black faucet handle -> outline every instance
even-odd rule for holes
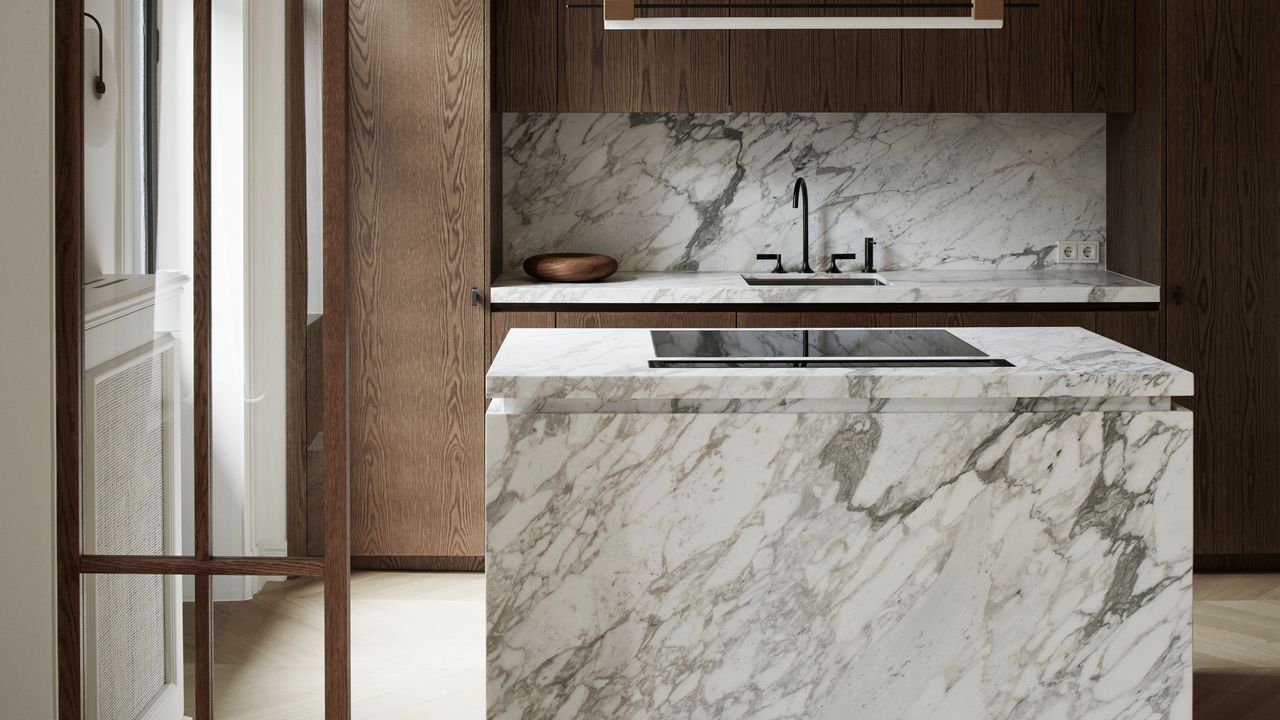
[[[857,259],[856,253],[833,253],[831,256],[831,263],[828,272],[833,274],[842,272],[837,265],[837,261],[844,260],[853,260]]]
[[[878,242],[874,238],[868,237],[864,239],[864,264],[863,273],[873,273],[877,272],[874,260],[874,249]]]
[[[756,255],[756,260],[772,260],[776,262],[775,268],[770,272],[777,273],[786,273],[785,269],[782,264],[781,258],[781,254],[777,253],[762,253]]]

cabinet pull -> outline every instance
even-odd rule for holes
[[[477,288],[473,287],[470,290],[470,303],[473,307],[480,305],[480,293]]]
[[[1175,305],[1183,305],[1184,293],[1182,286],[1175,286],[1172,291],[1172,298]]]

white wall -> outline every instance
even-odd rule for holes
[[[0,104],[0,205],[0,217],[5,218],[0,235],[4,261],[0,263],[0,333],[0,389],[5,400],[0,412],[0,485],[4,490],[4,502],[0,503],[0,658],[0,697],[5,718],[50,718],[54,716],[54,638],[53,447],[52,424],[53,379],[52,326],[52,3],[47,0],[7,0],[0,30],[0,65],[10,70],[0,74],[0,93],[11,100]]]
[[[217,0],[213,3],[212,94],[213,323],[212,476],[212,542],[215,555],[284,555],[286,544],[284,358],[284,6],[280,3],[258,3],[245,0]],[[262,585],[261,579],[216,578],[215,600],[249,598]]]
[[[88,280],[101,275],[122,272],[120,232],[122,219],[120,184],[123,143],[121,139],[123,99],[121,78],[129,75],[121,70],[119,51],[128,45],[128,18],[118,17],[116,0],[85,0],[85,11],[94,15],[102,25],[104,42],[104,80],[109,90],[100,98],[92,91],[91,82],[97,71],[98,32],[94,24],[86,19],[84,26],[84,70],[86,81],[83,91],[85,118],[85,276]]]
[[[246,549],[253,555],[286,555],[286,530],[285,383],[285,186],[285,21],[284,4],[255,2],[246,6],[249,27],[246,119],[247,145],[245,281],[246,333],[246,450],[249,522]]]

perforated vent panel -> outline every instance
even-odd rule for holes
[[[135,363],[96,382],[93,388],[92,445],[91,498],[92,551],[99,554],[161,555],[165,553],[166,521],[165,373],[162,354],[141,358]],[[93,600],[95,656],[87,660],[95,666],[94,698],[98,720],[133,720],[166,684],[166,580],[158,576],[96,576]]]
[[[99,720],[134,720],[165,684],[165,607],[164,578],[157,576],[135,576],[112,575],[96,577],[96,690],[97,716]]]
[[[98,383],[95,387],[93,440],[94,444],[93,482],[95,552],[99,554],[125,554],[156,555],[164,553],[165,522],[164,371],[162,356],[152,355]]]

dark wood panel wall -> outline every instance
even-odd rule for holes
[[[487,4],[464,0],[353,0],[351,7],[349,198],[350,207],[349,366],[352,555],[362,556],[480,557],[483,553],[483,378],[486,360],[486,314],[471,288],[482,298],[487,287],[490,208],[489,16]]]
[[[987,31],[604,31],[601,10],[568,8],[562,0],[504,0],[495,3],[496,108],[500,111],[554,112],[819,111],[997,112],[1132,111],[1134,104],[1134,0],[1040,0],[1038,7],[1007,9],[1004,29]],[[933,15],[966,10],[924,8],[917,10],[860,10],[864,13]],[[652,15],[726,11],[652,11]],[[666,0],[677,7],[687,0]]]
[[[1254,555],[1267,565],[1266,553],[1280,553],[1280,361],[1280,269],[1275,254],[1280,245],[1280,66],[1277,62],[1276,28],[1280,26],[1280,4],[1271,0],[1236,0],[1204,3],[1168,2],[1168,287],[1173,298],[1166,303],[1169,359],[1196,372],[1196,505],[1195,547],[1198,555]],[[1238,556],[1233,566],[1239,569],[1253,564]]]
[[[1137,0],[1137,13],[1141,20],[1134,28],[1133,78],[1134,112],[1109,114],[1107,121],[1108,161],[1107,212],[1107,264],[1109,269],[1149,282],[1164,285],[1165,209],[1165,159],[1166,89],[1165,51],[1166,33],[1165,0]]]

